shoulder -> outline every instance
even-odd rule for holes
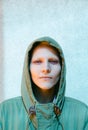
[[[18,97],[17,97],[9,99],[6,100],[1,103],[0,104],[0,110],[3,109],[3,110],[15,107],[19,107],[18,108],[22,105],[22,97],[20,96]]]
[[[6,100],[1,103],[0,104],[1,105],[13,103],[20,102],[22,99],[20,95],[19,97],[17,97],[11,98]]]
[[[69,97],[65,97],[64,105],[62,110],[61,119],[65,124],[66,122],[66,127],[67,125],[66,121],[67,122],[71,122],[71,123],[73,127],[75,123],[75,125],[74,129],[77,128],[83,130],[85,129],[83,128],[87,128],[84,130],[87,130],[88,128],[88,106],[84,103],[76,99],[71,98]]]
[[[64,109],[65,109],[69,112],[70,111],[74,113],[74,111],[77,115],[80,114],[78,115],[83,115],[87,116],[88,114],[88,106],[84,103],[76,99],[71,98],[69,97],[65,97]]]
[[[82,107],[86,109],[88,109],[88,108],[87,104],[83,103],[84,102],[77,100],[79,99],[75,99],[70,97],[65,97],[65,103],[68,105],[77,106],[78,107]]]

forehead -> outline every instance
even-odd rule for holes
[[[58,56],[59,54],[58,50],[52,46],[48,44],[41,44],[39,45],[33,49],[32,56],[36,53],[44,53],[45,50],[46,53],[50,53],[49,52],[54,54],[54,55]],[[46,54],[42,54],[44,55]]]

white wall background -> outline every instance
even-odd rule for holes
[[[30,42],[39,37],[44,36],[50,36],[57,40],[59,42],[63,49],[65,55],[67,67],[67,78],[66,95],[72,97],[76,98],[88,104],[88,0],[2,0],[3,14],[3,34],[4,62],[3,66],[4,72],[3,81],[3,89],[2,91],[2,86],[0,86],[0,95],[2,94],[1,98],[0,96],[0,101],[20,95],[21,78],[24,59],[26,49]]]

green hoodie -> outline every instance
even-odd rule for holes
[[[5,101],[0,104],[0,130],[88,130],[88,106],[81,102],[77,100],[71,98],[65,97],[66,77],[65,78],[66,70],[65,61],[62,49],[61,48],[57,42],[53,39],[49,37],[42,37],[32,42],[29,46],[26,52],[26,54],[24,64],[22,80],[21,89],[21,96]],[[61,74],[60,79],[58,86],[58,92],[56,97],[53,102],[44,104],[39,103],[36,99],[33,93],[32,88],[32,84],[31,79],[29,73],[29,63],[28,61],[31,51],[30,51],[34,45],[35,44],[38,42],[42,42],[40,41],[46,41],[51,45],[58,49],[61,58],[62,64]]]

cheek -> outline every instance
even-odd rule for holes
[[[30,71],[31,77],[33,81],[34,83],[36,79],[36,74],[35,70],[31,68]]]
[[[36,85],[38,85],[39,79],[38,81],[39,70],[35,68],[37,67],[32,66],[30,68],[30,72],[32,80]]]
[[[30,73],[32,78],[34,74],[35,73],[34,68],[31,64],[30,66]]]
[[[53,76],[53,82],[56,84],[58,81],[60,77],[60,73],[62,71],[59,69],[57,70],[55,70],[53,74],[54,78]]]
[[[37,77],[38,73],[38,69],[35,68],[38,68],[32,65],[30,67],[30,71],[32,78],[32,79],[36,77]]]
[[[58,67],[58,66],[54,68],[53,70],[53,74],[56,78],[57,77],[60,75],[61,70],[61,66]]]

